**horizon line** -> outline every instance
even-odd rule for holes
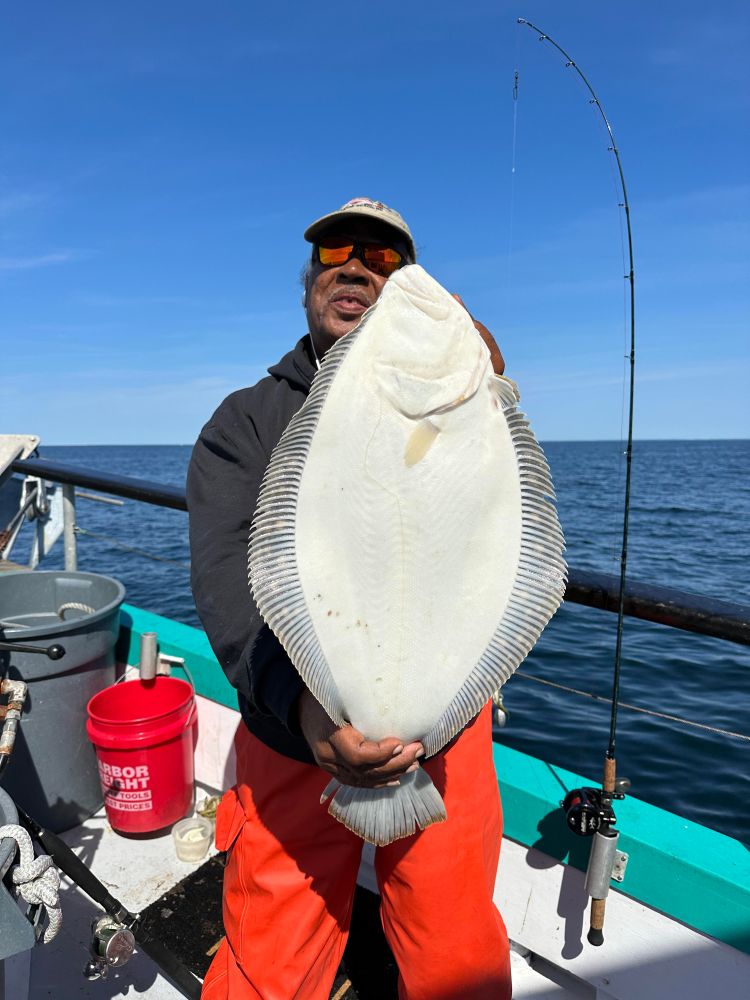
[[[41,442],[38,448],[49,447],[78,447],[83,448],[92,447],[193,447],[196,442],[113,442],[84,444],[80,443],[50,444],[44,446]],[[750,441],[750,437],[656,438],[639,437],[634,439],[632,443],[693,442],[717,442],[732,441],[741,442]],[[626,440],[622,438],[613,439],[609,438],[596,439],[584,438],[556,439],[539,438],[540,444],[597,443],[625,444]]]

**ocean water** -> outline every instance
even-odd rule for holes
[[[750,560],[748,556],[748,525],[750,521],[750,441],[645,441],[634,445],[629,577],[750,605]],[[618,772],[630,778],[634,795],[750,843],[750,744],[622,709],[618,716],[617,746]],[[750,651],[743,646],[626,618],[620,700],[731,731],[750,734]],[[128,602],[193,625],[199,625],[189,588],[187,514],[127,500],[115,507],[80,499],[77,519],[83,529],[170,561],[158,562],[104,540],[83,535],[79,540],[79,569],[115,576],[126,585]],[[613,442],[553,442],[545,445],[557,492],[560,517],[566,535],[568,563],[576,568],[618,573],[625,468],[621,444]],[[598,780],[609,731],[609,706],[515,677],[503,689],[510,719],[500,738],[509,745]],[[611,691],[616,615],[565,603],[521,669],[530,674],[607,697]],[[43,447],[43,457],[118,474],[183,485],[190,454],[190,446]],[[62,567],[60,544],[44,567]]]

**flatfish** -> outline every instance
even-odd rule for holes
[[[358,327],[329,349],[304,405],[292,419],[272,455],[259,496],[250,535],[249,574],[254,599],[311,692],[337,725],[352,724],[369,739],[421,740],[429,757],[439,751],[473,718],[524,659],[561,602],[565,586],[564,546],[547,462],[522,412],[513,382],[493,374],[488,351],[465,309],[419,265],[408,265],[389,278],[376,304],[364,314]],[[390,788],[364,789],[331,782],[325,793],[331,814],[367,841],[382,845],[446,818],[443,800],[421,767]]]

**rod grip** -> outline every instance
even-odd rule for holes
[[[595,946],[602,946],[604,939],[603,934],[603,930],[605,915],[606,899],[600,899],[592,898],[590,914],[590,925],[587,937],[588,942]]]
[[[605,757],[604,765],[603,782],[602,786],[604,791],[611,794],[615,792],[616,784],[616,759],[613,757]]]

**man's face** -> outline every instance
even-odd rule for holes
[[[319,353],[323,353],[338,339],[344,336],[357,326],[363,313],[376,301],[388,277],[370,271],[355,254],[349,261],[339,266],[323,266],[315,258],[307,281],[305,307],[309,329]],[[333,236],[350,238],[354,242],[369,242],[381,244],[398,250],[406,260],[408,253],[406,246],[398,240],[398,235],[393,229],[365,219],[356,218],[326,230],[324,237]]]

